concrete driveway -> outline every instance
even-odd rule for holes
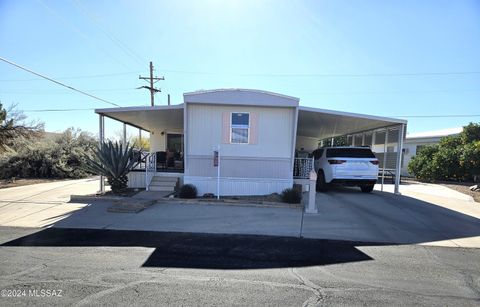
[[[372,194],[361,193],[358,188],[334,188],[326,193],[317,193],[317,204],[319,211],[319,215],[305,215],[302,236],[310,238],[320,238],[357,241],[394,243],[403,244],[422,244],[459,247],[475,247],[480,248],[480,204],[474,202],[471,197],[439,185],[427,184],[403,184],[400,189],[402,195],[393,195],[393,185],[386,185],[383,193],[378,185]]]
[[[86,206],[86,204],[76,204],[68,203],[72,194],[82,195],[93,194],[97,192],[99,188],[98,178],[89,178],[91,179],[71,180],[58,181],[10,188],[0,189],[0,226],[7,226],[30,227],[44,227],[64,218],[73,212]]]
[[[388,192],[394,188],[386,184],[385,192],[375,191],[370,194],[361,193],[358,189],[348,188],[333,189],[327,193],[317,193],[318,215],[303,215],[301,210],[289,208],[262,208],[256,207],[196,204],[183,204],[176,202],[165,202],[157,204],[137,214],[117,213],[110,213],[106,210],[112,203],[98,201],[88,204],[67,203],[70,194],[85,194],[94,193],[98,188],[98,180],[86,180],[66,181],[0,190],[0,226],[80,228],[205,233],[248,234],[299,237],[402,244],[423,244],[449,246],[474,247],[480,248],[480,205],[467,196],[438,185],[414,184],[401,186],[401,197]]]

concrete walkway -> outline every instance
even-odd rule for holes
[[[71,228],[82,228],[131,230],[182,232],[238,234],[251,234],[299,237],[302,218],[302,213],[301,209],[281,208],[268,208],[198,204],[183,204],[176,202],[158,203],[138,213],[109,213],[105,211],[112,204],[108,202],[97,202],[86,207],[67,218],[55,223],[54,227]]]
[[[0,189],[0,226],[7,226],[30,227],[44,227],[66,217],[73,212],[86,206],[86,204],[78,204],[68,203],[72,194],[81,195],[93,194],[97,192],[99,188],[99,183],[98,178],[89,178],[91,179],[71,180],[58,181],[10,188]]]

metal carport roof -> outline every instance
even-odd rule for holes
[[[313,138],[323,139],[377,129],[396,125],[407,124],[406,120],[384,117],[361,114],[306,107],[300,106],[298,116],[297,135]]]
[[[98,109],[95,110],[96,113],[122,122],[134,127],[142,129],[150,132],[158,128],[183,129],[183,113],[184,107],[183,103],[178,105],[162,106],[151,106],[129,107]]]

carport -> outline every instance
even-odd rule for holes
[[[334,140],[343,137],[347,146],[370,146],[380,162],[380,169],[382,188],[386,176],[393,176],[395,185],[395,194],[399,194],[400,175],[402,159],[403,143],[407,121],[400,119],[337,111],[299,106],[298,111],[298,117],[296,139],[296,150],[304,150],[310,152],[322,146],[329,146],[335,143]]]

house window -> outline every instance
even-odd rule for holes
[[[238,144],[249,144],[249,132],[250,128],[249,117],[249,113],[231,113],[231,135],[230,139],[231,143]]]

